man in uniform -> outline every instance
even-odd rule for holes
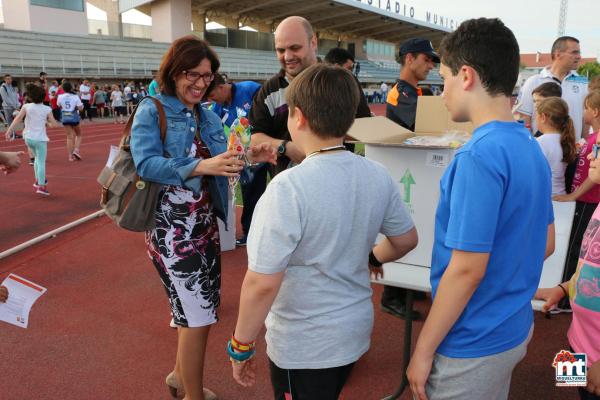
[[[429,73],[440,60],[434,50],[430,41],[422,38],[414,38],[401,43],[398,60],[402,66],[399,78],[388,94],[386,101],[386,117],[407,129],[414,131],[416,115],[417,99],[420,94],[420,90],[417,86],[419,82],[425,79]],[[381,301],[381,310],[402,318],[405,318],[407,313],[405,300],[406,290],[401,288],[385,285]],[[420,319],[419,314],[415,311],[412,319]]]

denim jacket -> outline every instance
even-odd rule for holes
[[[167,129],[164,146],[160,138],[159,117],[155,104],[149,99],[142,100],[139,104],[132,124],[130,146],[133,159],[139,176],[149,181],[170,185],[182,186],[191,190],[196,194],[200,193],[202,176],[188,177],[201,160],[189,155],[196,132],[196,121],[191,110],[181,103],[176,96],[159,95],[155,96],[163,106],[167,121]],[[227,148],[227,142],[220,119],[211,111],[197,105],[200,117],[200,135],[202,140],[207,146],[212,156],[225,152]],[[223,220],[227,220],[228,178],[223,176],[214,176],[210,182],[211,196],[217,215]]]

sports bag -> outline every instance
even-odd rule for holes
[[[130,149],[131,128],[137,107],[129,118],[123,132],[118,155],[110,167],[104,167],[97,180],[102,187],[100,205],[108,216],[115,221],[118,226],[127,230],[139,232],[150,230],[155,227],[155,211],[162,184],[147,181],[138,176]],[[158,99],[151,97],[147,97],[155,103],[159,115],[160,135],[161,140],[164,144],[166,133],[166,118],[163,107]]]

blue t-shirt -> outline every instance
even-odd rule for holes
[[[434,243],[430,278],[434,297],[440,280],[450,261],[452,249],[490,254],[485,275],[461,315],[436,351],[448,357],[463,358],[481,357],[499,353],[514,348],[526,339],[533,320],[531,302],[539,282],[543,265],[548,227],[554,220],[551,198],[551,171],[536,140],[522,125],[515,122],[492,121],[481,126],[474,131],[472,139],[456,153],[440,182],[440,198],[436,214]]]
[[[243,109],[246,113],[246,117],[248,116],[253,100],[254,96],[261,86],[259,83],[252,81],[244,81],[242,82],[232,83],[232,100],[231,104],[223,105],[215,104],[212,110],[220,116],[224,124],[224,125],[231,126],[231,125],[237,117],[237,108]]]

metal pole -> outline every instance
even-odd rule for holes
[[[101,57],[97,56],[97,67],[98,75],[100,75],[100,58]]]
[[[83,78],[84,73],[83,62],[83,58],[81,54],[80,57],[80,62],[81,74]]]
[[[62,66],[63,74],[67,73],[66,72],[65,63],[64,56],[61,56],[62,62]]]
[[[96,212],[77,220],[51,231],[30,240],[0,253],[0,260],[7,257],[24,249],[34,245],[42,241],[55,236],[67,230],[75,227],[83,223],[100,216],[104,215],[104,210],[100,210]]]
[[[24,73],[24,66],[23,57],[23,53],[21,52],[20,54],[21,68],[22,73]]]
[[[114,74],[116,77],[117,73],[117,70],[116,61],[114,57],[113,58],[113,68]]]
[[[44,71],[46,71],[45,62],[45,55],[43,52],[41,56],[42,58],[42,71],[46,72]]]
[[[402,380],[400,385],[396,392],[391,395],[384,398],[383,400],[394,400],[398,399],[409,385],[406,372],[410,362],[412,343],[412,333],[413,311],[414,290],[410,289],[406,289],[406,307],[407,313],[405,321],[405,333],[404,338],[403,359]]]

